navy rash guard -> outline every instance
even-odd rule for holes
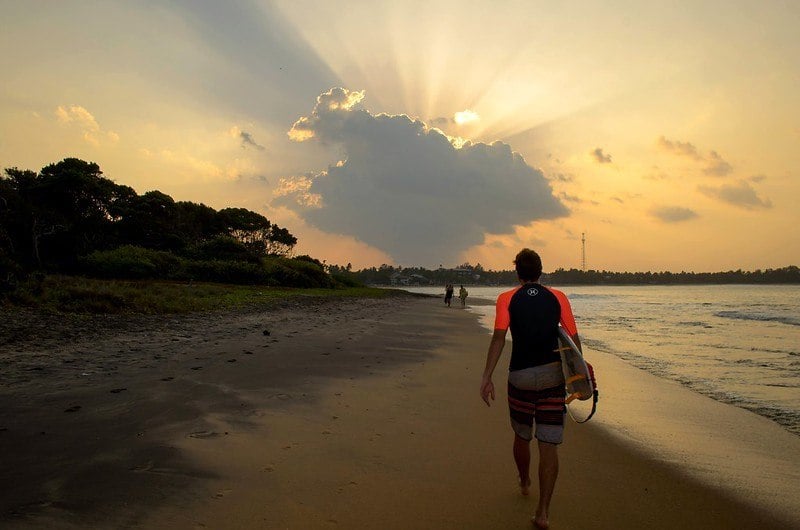
[[[513,371],[560,361],[560,357],[557,351],[558,343],[558,325],[560,321],[571,320],[566,327],[570,332],[574,326],[574,318],[568,303],[566,308],[562,307],[559,298],[567,299],[562,293],[547,288],[537,283],[526,283],[520,287],[502,294],[498,297],[495,329],[511,329],[512,341],[512,350],[509,370]]]

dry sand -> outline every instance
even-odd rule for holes
[[[443,306],[438,299],[408,297],[390,300],[313,300],[262,313],[219,313],[172,317],[46,319],[32,313],[0,315],[0,462],[0,526],[12,528],[429,528],[468,529],[529,528],[536,497],[523,498],[517,493],[504,391],[490,409],[477,396],[488,336],[472,313]],[[686,471],[680,461],[638,448],[616,424],[594,420],[586,425],[569,424],[561,454],[561,472],[552,508],[551,528],[800,528],[798,517]],[[797,490],[790,473],[784,494]],[[605,393],[615,392],[610,378]],[[502,372],[494,380],[502,389]]]

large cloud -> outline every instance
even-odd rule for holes
[[[325,231],[350,235],[387,252],[403,264],[428,265],[455,261],[462,250],[483,242],[485,233],[509,233],[517,225],[525,225],[537,219],[549,219],[566,215],[569,211],[554,195],[542,172],[530,166],[505,143],[473,143],[451,138],[440,131],[405,115],[372,114],[361,106],[364,92],[335,88],[319,96],[311,114],[296,121],[288,135],[295,141],[313,140],[341,146],[345,158],[323,172],[284,180],[274,202],[290,207],[312,224]]]

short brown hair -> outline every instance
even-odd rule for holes
[[[520,280],[538,281],[542,272],[542,264],[540,256],[533,250],[524,247],[515,257],[514,262],[517,274]]]

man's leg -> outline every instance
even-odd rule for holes
[[[539,485],[539,501],[534,520],[534,524],[539,528],[549,528],[549,507],[558,473],[559,465],[558,460],[557,445],[550,443],[538,441],[539,455],[539,467],[538,471]]]
[[[529,487],[531,483],[530,476],[530,442],[515,434],[513,448],[514,459],[518,468],[520,489],[522,494],[527,496],[529,493]]]

